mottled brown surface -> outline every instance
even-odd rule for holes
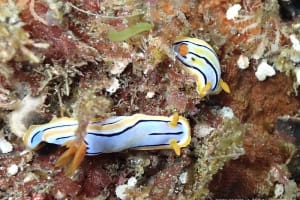
[[[268,79],[262,82],[258,81],[254,75],[253,77],[254,72],[251,68],[243,71],[239,70],[238,73],[234,72],[235,76],[231,78],[230,74],[228,75],[230,79],[229,81],[231,88],[231,94],[226,96],[222,101],[231,107],[241,120],[252,123],[256,125],[263,126],[266,130],[271,131],[278,116],[285,115],[294,115],[298,111],[300,104],[300,97],[294,95],[292,85],[294,81],[283,73],[279,73],[274,77]]]

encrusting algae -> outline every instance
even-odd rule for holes
[[[223,122],[209,135],[201,139],[195,146],[195,153],[196,161],[193,166],[189,171],[189,180],[186,191],[190,199],[200,199],[206,197],[210,195],[209,188],[209,184],[217,172],[222,169],[225,163],[233,159],[236,159],[245,153],[243,146],[243,139],[246,128],[236,117],[232,118],[225,118]]]

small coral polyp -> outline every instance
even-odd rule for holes
[[[178,37],[173,44],[173,50],[177,59],[181,62],[185,70],[196,79],[197,89],[198,94],[202,97],[211,94],[217,94],[223,89],[225,92],[230,93],[230,89],[226,82],[221,79],[221,70],[219,61],[217,56],[214,50],[209,44],[202,40],[196,38],[184,37]]]
[[[188,146],[191,140],[191,131],[189,123],[187,119],[176,113],[170,117],[162,116],[155,116],[140,114],[135,114],[131,116],[122,116],[114,117],[101,121],[94,120],[89,123],[86,129],[86,134],[83,141],[79,141],[75,133],[78,126],[78,121],[74,119],[65,117],[54,119],[49,123],[41,125],[33,125],[28,129],[23,138],[25,145],[30,149],[37,149],[40,145],[43,142],[67,146],[68,150],[57,160],[57,166],[61,166],[66,164],[72,160],[66,174],[71,175],[81,162],[85,155],[98,155],[104,153],[119,152],[126,149],[146,150],[167,149],[173,149],[177,155],[180,155],[180,148]]]

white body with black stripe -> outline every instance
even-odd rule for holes
[[[171,149],[170,142],[172,139],[176,141],[179,147],[185,147],[189,144],[191,139],[190,127],[186,118],[179,116],[178,124],[174,127],[170,126],[171,117],[155,116],[140,114],[136,114],[131,116],[127,116],[113,117],[103,121],[91,121],[87,127],[87,135],[83,138],[87,148],[86,151],[86,155],[97,155],[103,153],[119,152],[123,150],[132,148],[140,150]],[[25,144],[28,148],[33,149],[37,148],[42,142],[51,143],[61,145],[73,140],[76,138],[75,132],[78,125],[78,121],[74,119],[65,117],[52,120],[52,121],[47,124],[31,126],[25,134],[23,138]]]
[[[173,44],[173,49],[175,56],[183,65],[185,70],[196,79],[197,87],[197,91],[201,97],[211,94],[219,93],[222,87],[226,92],[229,92],[229,88],[227,84],[221,80],[221,70],[219,61],[217,56],[214,50],[209,44],[202,40],[195,38],[183,37],[179,37]],[[223,82],[227,88],[223,88]]]

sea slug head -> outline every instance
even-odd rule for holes
[[[27,130],[23,136],[23,141],[25,146],[29,149],[31,149],[36,150],[40,145],[43,142],[42,139],[44,132],[43,130],[39,128],[41,126],[33,125],[31,126],[30,126],[28,130]]]

